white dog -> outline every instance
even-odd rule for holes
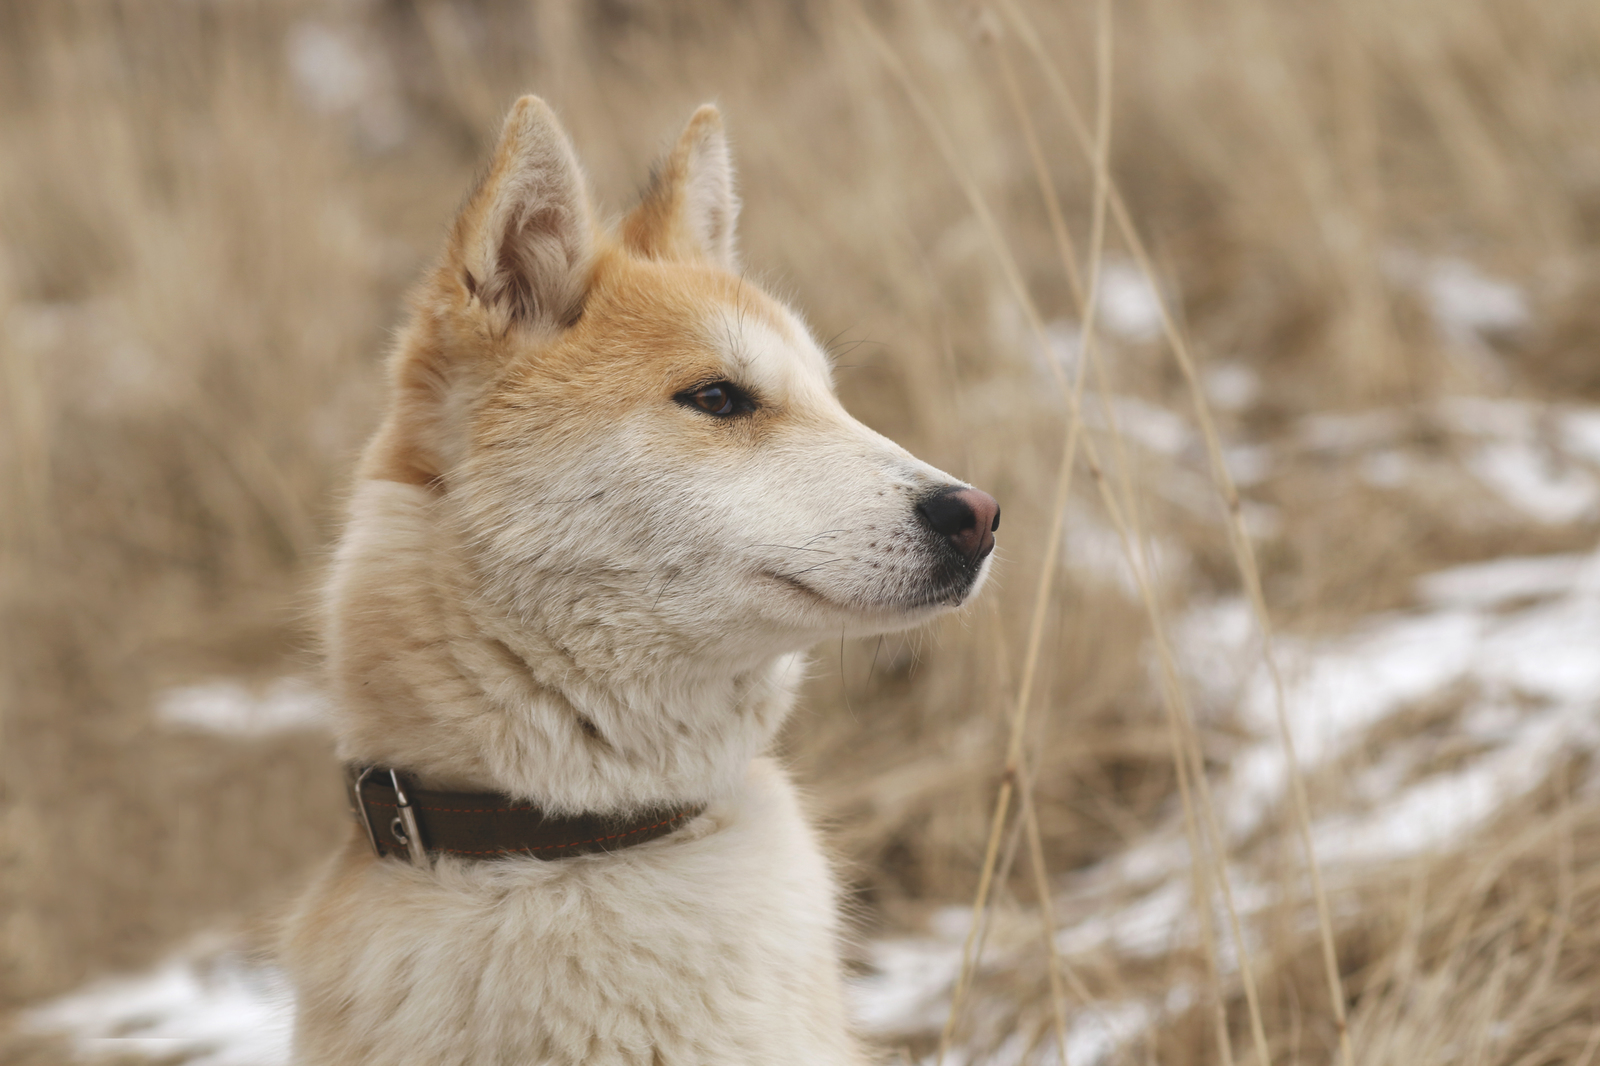
[[[739,276],[733,244],[738,204],[720,116],[711,106],[696,112],[641,203],[612,234],[596,222],[570,142],[543,101],[525,96],[510,113],[490,169],[456,221],[441,261],[414,296],[412,318],[393,355],[391,406],[365,453],[329,593],[329,646],[341,751],[351,768],[360,829],[291,916],[282,950],[297,989],[296,1057],[303,1065],[616,1064],[679,1066],[864,1063],[842,1001],[834,880],[783,771],[763,755],[791,707],[803,650],[821,638],[911,627],[969,598],[983,581],[1000,511],[992,498],[925,464],[849,416],[833,393],[828,361],[796,314]]]

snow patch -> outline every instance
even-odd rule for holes
[[[1313,811],[1312,842],[1332,885],[1363,867],[1457,846],[1479,827],[1541,784],[1560,760],[1600,744],[1600,554],[1498,559],[1436,572],[1419,580],[1417,609],[1373,616],[1349,633],[1324,640],[1280,635],[1275,650],[1282,671],[1284,708],[1303,771],[1311,772],[1356,755],[1372,727],[1431,700],[1447,715],[1448,738],[1469,754],[1431,769],[1439,738],[1422,732],[1387,741],[1375,762],[1351,769],[1341,809]],[[1226,875],[1250,951],[1260,950],[1258,917],[1280,901],[1273,883],[1254,876],[1252,841],[1268,817],[1287,808],[1288,765],[1278,734],[1275,690],[1252,613],[1243,600],[1225,599],[1194,608],[1176,623],[1172,634],[1198,715],[1242,724],[1251,736],[1213,785],[1230,854]],[[1055,906],[1060,922],[1055,945],[1065,959],[1149,959],[1199,943],[1188,844],[1176,816],[1169,825],[1064,884]],[[875,972],[854,985],[867,1029],[880,1034],[936,1033],[944,1022],[970,915],[953,908],[929,923],[926,936],[874,947]],[[1110,1061],[1168,1014],[1187,1009],[1186,990],[1174,985],[1165,1002],[1074,1003],[1069,1054],[1075,1064]],[[1024,915],[1009,922],[1030,932],[1006,935],[992,924],[981,970],[1005,971],[1021,953],[1038,953],[1036,916]],[[1238,950],[1219,909],[1219,963],[1225,976],[1238,973]],[[969,1009],[982,1013],[981,991]]]
[[[1481,563],[1457,567],[1428,574],[1417,581],[1417,594],[1424,604],[1434,608],[1492,609],[1506,603],[1520,600],[1549,598],[1573,591],[1593,568],[1592,556],[1573,554],[1527,557],[1504,557]]]
[[[1136,1001],[1098,1005],[1077,1013],[1068,1027],[1066,1062],[1074,1066],[1096,1066],[1109,1060],[1128,1043],[1151,1028],[1159,1013],[1148,1005]]]
[[[926,938],[901,938],[876,941],[869,945],[870,973],[851,981],[852,1005],[855,1020],[867,1031],[879,1035],[895,1035],[938,1029],[948,1011],[949,995],[960,969],[962,941],[934,936]]]
[[[1318,827],[1318,848],[1339,859],[1395,858],[1450,844],[1540,781],[1563,751],[1600,748],[1600,587],[1600,555],[1505,559],[1428,574],[1417,585],[1425,610],[1376,616],[1350,634],[1327,641],[1280,637],[1276,654],[1284,682],[1283,705],[1302,766],[1309,770],[1346,754],[1373,725],[1428,698],[1463,692],[1471,703],[1458,734],[1482,740],[1489,748],[1450,774],[1434,775],[1384,798],[1377,810],[1358,819],[1334,816]],[[1187,668],[1211,701],[1235,691],[1243,723],[1262,738],[1237,755],[1221,788],[1230,835],[1241,841],[1284,802],[1289,767],[1277,737],[1275,692],[1271,676],[1259,665],[1239,684],[1239,662],[1257,660],[1259,646],[1247,638],[1230,657],[1224,644],[1241,636],[1239,603],[1203,608],[1183,632],[1205,631],[1212,636],[1184,649]],[[1501,723],[1496,729],[1474,733],[1468,727],[1483,720]]]
[[[1561,462],[1547,452],[1521,440],[1504,440],[1485,443],[1471,452],[1467,462],[1468,468],[1485,484],[1506,500],[1540,522],[1555,524],[1574,522],[1591,515],[1600,501],[1600,487],[1592,473]]]
[[[1236,412],[1249,408],[1259,396],[1261,391],[1261,381],[1257,372],[1245,364],[1237,362],[1223,362],[1212,367],[1204,374],[1204,385],[1207,396],[1213,405],[1225,411]]]
[[[168,690],[159,697],[156,704],[156,720],[167,726],[217,734],[252,737],[297,730],[324,730],[328,728],[328,706],[323,694],[301,679],[283,678],[274,681],[263,690],[255,691],[238,681],[222,679]]]
[[[1443,257],[1428,263],[1422,285],[1433,321],[1443,335],[1458,343],[1476,343],[1482,335],[1509,332],[1525,327],[1530,317],[1527,302],[1521,289],[1511,282],[1487,275],[1471,262],[1455,257]]]
[[[1410,410],[1387,409],[1311,416],[1301,422],[1298,433],[1303,446],[1314,452],[1363,455],[1359,469],[1368,484],[1391,490],[1424,485],[1436,478],[1439,463],[1406,451],[1407,437],[1423,431],[1442,433],[1454,442],[1461,466],[1478,484],[1522,515],[1548,525],[1590,520],[1600,514],[1600,409],[1473,396],[1453,396]]]
[[[1192,894],[1187,882],[1171,880],[1160,885],[1156,890],[1106,914],[1092,915],[1059,931],[1055,939],[1058,949],[1067,956],[1088,954],[1101,949],[1112,948],[1135,957],[1154,957],[1177,945],[1175,935],[1192,907]]]
[[[212,951],[201,948],[174,957],[146,974],[97,980],[81,989],[24,1013],[22,1024],[35,1034],[67,1036],[78,1054],[91,1059],[137,1056],[181,1063],[185,1066],[288,1066],[291,1050],[292,994],[281,972],[237,953]]]
[[[386,53],[355,27],[333,25],[309,18],[291,26],[284,46],[292,83],[307,106],[318,113],[350,117],[360,140],[371,150],[383,152],[399,146],[407,135],[408,123],[394,70]]]
[[[1113,427],[1125,437],[1151,452],[1171,458],[1177,457],[1194,447],[1198,439],[1187,420],[1175,413],[1131,396],[1117,395],[1101,400],[1092,407],[1085,406],[1085,420],[1109,431]]]
[[[1069,510],[1062,529],[1064,563],[1069,570],[1088,582],[1110,582],[1131,598],[1139,596],[1138,576],[1116,531],[1084,507],[1076,507]],[[1168,538],[1147,537],[1146,575],[1154,585],[1159,586],[1184,574],[1190,565],[1190,557],[1182,545]]]
[[[1578,746],[1593,751],[1600,743],[1600,723],[1595,722],[1593,707],[1568,707],[1556,708],[1524,718],[1497,749],[1452,773],[1432,776],[1403,789],[1388,792],[1378,809],[1364,815],[1337,815],[1321,820],[1313,828],[1319,860],[1326,864],[1379,861],[1423,853],[1447,846],[1496,814],[1507,802],[1536,788],[1560,755]],[[1472,736],[1479,731],[1468,728],[1463,735]]]
[[[1162,298],[1143,272],[1133,262],[1108,257],[1101,265],[1096,300],[1097,317],[1107,332],[1121,339],[1138,343],[1146,343],[1158,339],[1163,331]]]

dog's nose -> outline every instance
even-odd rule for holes
[[[993,550],[1000,517],[1000,507],[992,496],[973,488],[957,488],[943,491],[921,501],[917,508],[929,526],[937,533],[949,539],[953,546],[972,564],[978,563]]]

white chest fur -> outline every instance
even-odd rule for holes
[[[834,883],[782,770],[762,758],[752,762],[743,787],[679,833],[620,853],[557,861],[441,862],[430,871],[372,857],[360,839],[341,855],[292,920],[285,953],[300,995],[296,1062],[312,1066],[353,1063],[698,1066],[801,1063],[818,1066],[864,1062],[846,1034],[837,951]]]

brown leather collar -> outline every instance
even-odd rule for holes
[[[558,817],[499,793],[444,792],[413,787],[402,772],[374,767],[346,766],[346,780],[353,809],[380,858],[392,854],[409,860],[413,865],[427,866],[430,854],[440,853],[481,860],[513,855],[551,860],[622,849],[665,836],[702,812],[705,807],[655,808],[624,818],[592,814]]]

